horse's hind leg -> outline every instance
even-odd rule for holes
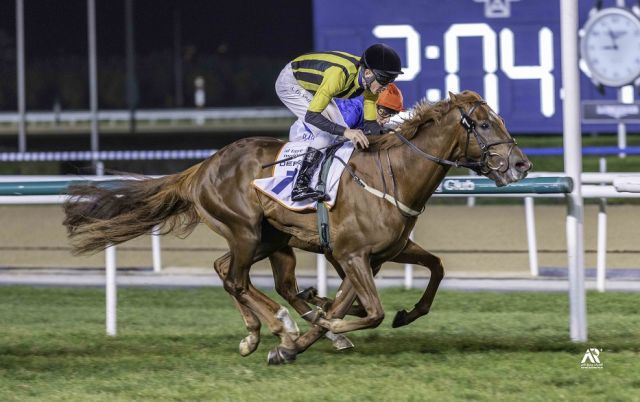
[[[249,334],[239,342],[239,351],[242,356],[247,356],[256,350],[260,341],[260,331],[261,323],[257,316],[248,308],[239,302],[233,295],[232,298],[236,306],[239,310],[244,321]],[[231,253],[226,253],[225,255],[217,259],[214,263],[214,268],[223,282],[227,275],[231,257]]]
[[[259,328],[260,322],[259,317],[267,324],[274,335],[279,336],[281,341],[276,358],[280,364],[295,359],[295,341],[299,336],[299,330],[295,321],[291,318],[287,309],[274,301],[258,290],[250,283],[248,270],[238,269],[239,277],[232,278],[231,274],[234,264],[240,264],[246,262],[246,258],[251,253],[244,251],[236,263],[233,251],[228,254],[227,258],[221,258],[215,268],[223,280],[225,289],[230,293],[239,309],[250,333],[240,343],[240,353],[245,356],[255,351],[260,340]],[[266,251],[261,249],[251,261],[250,265],[264,256]]]
[[[231,256],[229,270],[223,283],[226,291],[231,294],[242,304],[250,309],[268,326],[272,333],[280,338],[280,345],[268,353],[268,364],[280,364],[294,361],[297,353],[297,346],[295,341],[300,334],[297,326],[289,314],[288,310],[271,299],[251,285],[249,275],[249,269],[253,263],[269,255],[282,246],[282,244],[262,244],[252,243],[253,238],[246,238],[240,239],[236,238],[233,242],[229,242],[231,249]],[[236,230],[235,233],[243,233]]]
[[[440,258],[428,252],[410,240],[401,253],[390,261],[396,262],[421,265],[426,267],[432,272],[426,289],[423,295],[411,311],[401,310],[397,312],[392,324],[394,328],[409,324],[418,318],[429,313],[432,304],[440,283],[444,276],[444,270]]]
[[[288,245],[271,254],[269,258],[272,270],[274,276],[275,288],[278,294],[284,298],[302,317],[305,317],[314,311],[297,295],[300,293],[295,275],[296,258],[292,248]]]
[[[295,274],[296,259],[293,250],[289,245],[271,254],[269,257],[274,276],[276,291],[306,320],[312,322],[316,311],[310,308],[308,304],[301,298]],[[325,335],[332,343],[336,350],[342,350],[354,347],[353,343],[343,335],[327,332]]]
[[[238,303],[250,333],[245,345],[241,344],[241,353],[250,353],[256,348],[259,337],[257,330],[259,321],[266,324],[272,333],[280,337],[280,349],[278,349],[278,362],[287,362],[295,359],[296,349],[295,339],[300,335],[296,324],[290,316],[287,309],[269,298],[251,285],[249,271],[254,262],[261,260],[286,244],[288,237],[275,231],[264,237],[262,231],[271,229],[263,223],[261,211],[246,206],[246,201],[239,197],[235,203],[220,204],[217,196],[212,196],[210,200],[205,197],[201,203],[212,204],[207,207],[200,205],[197,213],[209,227],[227,240],[230,250],[228,257],[221,259],[216,268],[222,279],[224,288]],[[262,237],[270,239],[270,243],[262,243]],[[232,210],[230,206],[243,206],[243,208]]]

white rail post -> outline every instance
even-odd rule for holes
[[[321,297],[326,297],[327,293],[327,278],[326,259],[323,254],[317,254],[316,262],[317,266],[317,285],[318,295]]]
[[[151,238],[152,246],[152,250],[153,272],[158,273],[162,271],[161,249],[159,227],[155,226],[152,231]]]
[[[467,198],[467,207],[474,207],[476,203],[476,198],[472,196],[471,196]],[[478,174],[474,171],[469,169],[468,171],[470,176],[471,175],[474,176]]]
[[[100,161],[96,161],[95,168],[95,170],[96,176],[104,176],[104,162]]]
[[[529,254],[529,262],[531,275],[535,277],[539,275],[538,255],[536,235],[535,219],[534,202],[533,197],[525,197],[525,210],[526,222],[527,238]]]
[[[607,202],[606,198],[601,198],[599,204],[597,231],[597,252],[596,285],[598,292],[605,292],[606,272],[606,251],[607,221],[607,211],[606,213]],[[605,158],[600,158],[599,163],[600,173],[606,173],[607,167]]]
[[[105,250],[105,257],[106,279],[105,287],[106,295],[106,332],[108,336],[116,336],[116,321],[117,299],[116,270],[116,246],[108,246]]]
[[[567,195],[568,208],[566,221],[567,235],[567,241],[570,315],[569,320],[571,340],[575,342],[587,342],[586,301],[584,274],[584,236],[583,227],[584,217],[581,176],[582,170],[582,148],[580,106],[580,90],[578,60],[578,0],[564,0],[560,2],[561,30],[561,38],[563,103],[564,161],[565,172],[573,181],[573,191]]]
[[[404,267],[404,288],[407,290],[412,288],[413,286],[413,265],[411,264],[405,264]],[[414,232],[413,230],[410,234],[409,239],[413,240],[414,238]]]

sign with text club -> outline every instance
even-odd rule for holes
[[[349,0],[314,0],[314,34],[316,50],[341,50],[359,55],[368,45],[378,42],[387,43],[397,50],[403,61],[404,74],[396,82],[404,93],[405,103],[409,107],[421,99],[436,101],[447,97],[448,91],[456,92],[468,89],[478,92],[504,119],[512,133],[562,133],[560,18],[560,1],[518,0]],[[617,89],[607,87],[604,95],[599,94],[588,77],[581,71],[581,99],[586,100],[616,100]],[[594,2],[581,0],[579,4],[579,26],[583,25]],[[616,125],[583,125],[583,131],[616,132]],[[604,7],[614,6],[616,1],[605,2]]]

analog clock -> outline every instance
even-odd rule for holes
[[[588,20],[580,33],[581,39],[581,56],[591,73],[593,80],[600,84],[615,87],[620,87],[632,83],[640,76],[640,19],[630,11],[622,8],[606,8],[594,13]]]

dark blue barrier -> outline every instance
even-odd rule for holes
[[[187,150],[125,150],[103,151],[64,151],[42,152],[6,152],[0,153],[0,162],[34,162],[57,161],[88,161],[97,160],[101,161],[122,160],[199,160],[207,158],[217,151],[213,149],[202,149],[198,150],[191,149]]]
[[[620,153],[624,153],[628,155],[640,155],[640,146],[630,146],[625,149],[621,149],[615,146],[592,146],[588,147],[583,147],[582,155],[589,155],[603,156],[608,155],[617,155]],[[523,152],[528,156],[561,156],[565,153],[563,147],[547,147],[545,148],[522,148]]]

